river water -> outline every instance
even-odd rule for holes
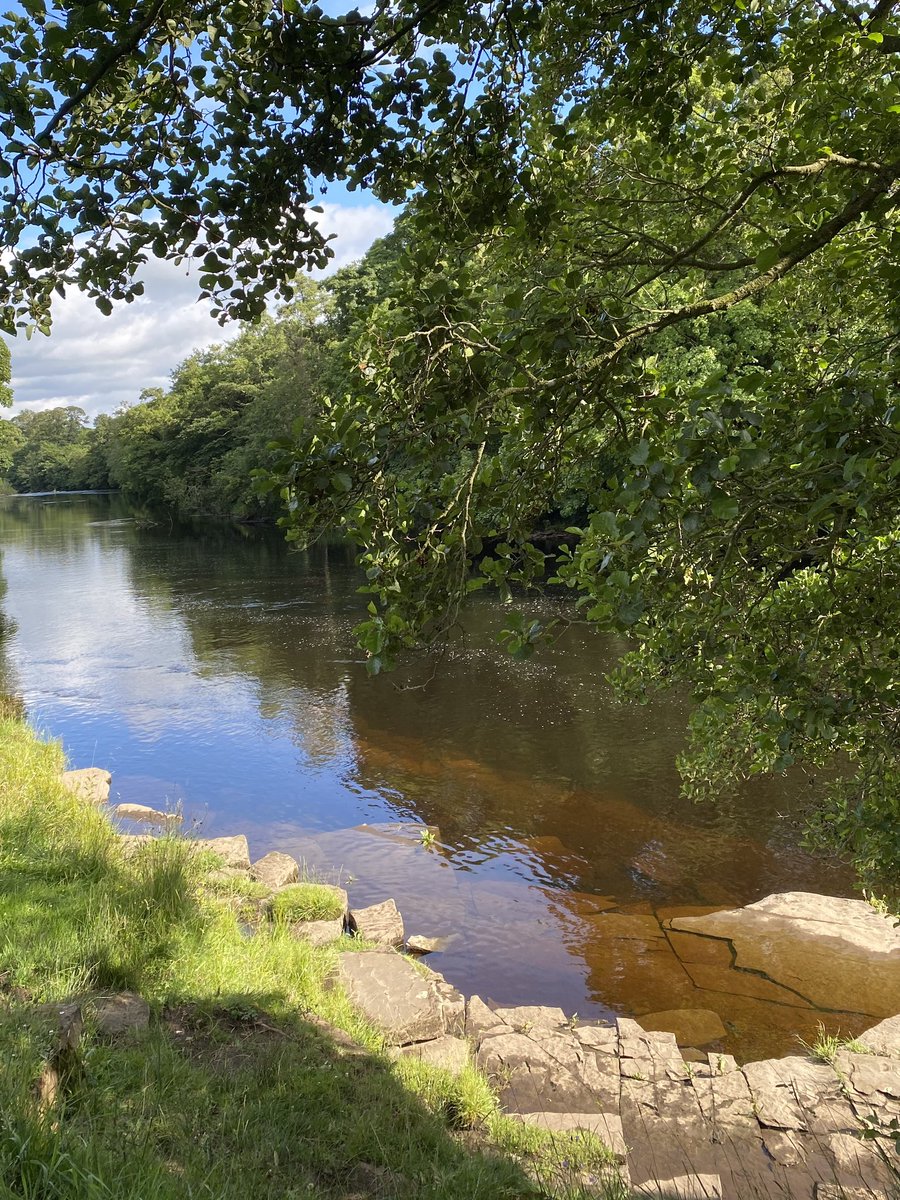
[[[506,1003],[556,1004],[583,1017],[703,1007],[720,1013],[728,1035],[719,1045],[743,1057],[796,1050],[796,1035],[813,1038],[818,1019],[834,1028],[836,1018],[727,991],[701,990],[647,922],[619,922],[612,937],[605,913],[660,917],[751,902],[777,890],[812,890],[848,895],[852,880],[842,867],[799,850],[798,817],[809,783],[757,783],[709,808],[680,799],[674,759],[683,741],[688,706],[678,698],[646,707],[617,705],[603,679],[623,647],[577,627],[525,665],[509,660],[495,642],[503,611],[488,598],[471,606],[464,635],[436,669],[419,662],[394,678],[369,679],[351,633],[365,606],[351,555],[341,544],[292,553],[275,533],[218,526],[143,526],[116,495],[58,494],[0,499],[1,608],[11,626],[0,648],[0,675],[42,732],[61,739],[72,766],[102,765],[113,773],[113,798],[158,807],[181,806],[188,826],[207,836],[246,832],[254,858],[274,848],[301,857],[312,871],[339,872],[357,906],[393,896],[404,915],[408,932],[448,938],[446,948],[429,960],[461,989]],[[435,825],[434,842],[397,825]],[[528,602],[535,613],[562,601]]]

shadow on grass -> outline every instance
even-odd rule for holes
[[[83,1073],[75,1088],[50,1116],[40,1119],[27,1094],[47,1047],[48,1029],[20,1008],[7,1010],[0,1030],[7,1048],[1,1069],[0,1182],[4,1194],[38,1200],[154,1200],[172,1197],[214,1197],[218,1200],[283,1200],[296,1197],[469,1198],[536,1196],[535,1186],[516,1162],[473,1145],[473,1133],[454,1130],[460,1119],[451,1081],[426,1104],[401,1085],[387,1061],[309,1021],[278,1012],[280,997],[248,993],[186,1003],[163,1010],[145,1032],[116,1040],[87,1038]]]

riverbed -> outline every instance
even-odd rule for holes
[[[479,597],[465,616],[465,630],[438,664],[416,659],[393,677],[369,679],[352,633],[366,606],[350,550],[337,542],[304,553],[289,551],[276,532],[215,525],[146,524],[118,495],[56,494],[0,499],[0,607],[10,628],[0,646],[0,676],[5,690],[21,695],[36,728],[62,741],[72,766],[100,765],[112,771],[114,799],[183,811],[186,828],[209,836],[246,832],[254,857],[276,848],[302,859],[311,873],[338,874],[358,906],[393,896],[410,932],[448,940],[430,962],[460,988],[506,1004],[555,1004],[584,1018],[700,1007],[719,1012],[728,1033],[721,1046],[743,1058],[785,1053],[840,1017],[698,986],[661,937],[648,937],[640,922],[618,922],[614,936],[605,915],[660,916],[746,904],[775,891],[804,890],[851,895],[852,880],[843,865],[811,856],[800,847],[800,820],[816,780],[757,781],[711,806],[695,807],[680,797],[675,762],[690,711],[684,697],[635,706],[617,703],[604,679],[625,646],[577,625],[525,664],[509,659],[495,640],[505,615],[497,600]],[[544,616],[564,598],[525,601],[525,610]]]

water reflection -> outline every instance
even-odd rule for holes
[[[602,678],[621,648],[575,628],[538,659],[522,666],[501,655],[491,638],[499,616],[490,601],[472,606],[466,632],[428,689],[402,686],[404,679],[368,679],[352,641],[352,627],[359,618],[358,580],[346,547],[328,544],[309,554],[289,553],[276,535],[217,527],[139,527],[118,496],[62,496],[0,500],[0,545],[8,588],[3,607],[15,623],[3,676],[17,679],[36,724],[62,738],[73,764],[109,766],[121,799],[156,805],[177,802],[210,833],[246,831],[255,854],[278,847],[353,877],[352,894],[361,904],[394,895],[413,932],[451,937],[437,964],[459,986],[509,1002],[553,1002],[580,1013],[643,1012],[697,1003],[697,989],[663,938],[632,936],[645,925],[603,921],[608,909],[637,919],[672,904],[723,906],[790,888],[845,892],[850,881],[840,867],[813,859],[796,848],[801,788],[759,784],[709,810],[691,807],[679,797],[674,762],[683,734],[686,708],[676,699],[644,708],[617,705]],[[719,1008],[734,1027],[729,1048],[783,1048],[788,1026],[777,1013],[759,1035],[741,1000],[725,996]],[[385,839],[356,825],[408,818],[440,827],[439,845]]]

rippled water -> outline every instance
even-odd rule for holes
[[[412,933],[449,936],[449,945],[430,961],[460,987],[508,1003],[552,1003],[583,1016],[701,1006],[718,1010],[729,1028],[725,1046],[742,1054],[786,1051],[798,1031],[810,1037],[813,1017],[796,1009],[698,989],[661,942],[607,936],[603,911],[667,914],[671,906],[720,907],[749,902],[776,890],[805,889],[847,894],[847,872],[799,851],[796,821],[806,784],[757,785],[706,810],[680,800],[674,759],[683,739],[687,707],[677,700],[644,708],[617,705],[602,678],[622,647],[575,628],[529,664],[512,663],[493,642],[503,614],[489,599],[473,606],[463,638],[424,688],[431,667],[419,662],[399,678],[368,679],[351,633],[364,603],[356,592],[360,579],[344,546],[323,546],[306,555],[288,551],[276,534],[219,527],[140,527],[121,498],[107,495],[60,495],[0,499],[0,549],[7,592],[0,605],[13,626],[1,648],[6,687],[23,695],[32,722],[63,742],[72,765],[108,767],[117,799],[159,806],[177,805],[209,835],[245,831],[255,856],[278,847],[317,868],[339,867],[359,905],[394,896]],[[374,825],[421,821],[439,828],[435,844]]]

